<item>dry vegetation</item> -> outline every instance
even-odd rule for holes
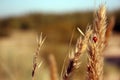
[[[94,14],[91,12],[85,13],[87,12],[78,13],[80,12],[68,14],[61,15],[63,14],[56,15],[58,14],[45,15],[43,14],[33,14],[25,16],[0,20],[0,52],[1,57],[0,58],[1,62],[0,69],[0,80],[32,80],[45,80],[80,80],[78,79],[85,80],[104,80],[104,75],[103,77],[104,71],[104,56],[103,52],[108,44],[108,41],[112,30],[115,23],[115,17],[111,17],[110,21],[106,21],[108,20],[106,13],[106,9],[104,5],[99,8],[94,15],[95,15],[93,20],[92,16]],[[44,37],[43,36],[43,35],[38,36],[37,43],[35,42],[36,32],[42,32],[48,36]],[[74,36],[70,42],[69,40],[71,35],[73,29],[73,33],[72,35]],[[91,23],[93,22],[93,24],[86,27],[86,24]],[[71,43],[71,45],[68,50],[67,50],[69,42]],[[1,38],[1,37],[5,37],[3,36],[8,36],[5,38]],[[37,45],[37,49],[35,49],[35,45]],[[20,30],[17,29],[22,29]],[[77,38],[77,43],[76,41]],[[30,63],[33,62],[32,64]],[[32,72],[32,77],[31,75]]]
[[[53,55],[50,55],[49,57],[49,61],[50,71],[51,79],[49,80],[60,80],[58,79],[65,80],[72,80],[70,76],[71,76],[75,73],[74,71],[82,66],[81,63],[82,62],[81,58],[85,52],[86,51],[88,51],[88,55],[87,70],[86,70],[88,78],[87,76],[86,79],[89,80],[103,80],[103,76],[104,70],[103,72],[104,60],[103,51],[105,50],[110,33],[113,27],[113,24],[109,26],[109,24],[107,27],[107,23],[106,18],[107,20],[106,13],[106,7],[103,5],[101,5],[97,11],[96,11],[93,23],[93,25],[88,25],[88,28],[86,30],[85,35],[79,27],[78,30],[82,36],[77,40],[76,46],[74,50],[69,52],[68,56],[64,59],[68,58],[68,63],[67,65],[63,63],[63,66],[60,78],[58,76],[56,62]],[[32,76],[34,79],[34,75],[36,67],[38,66],[37,63],[34,62],[36,61],[39,51],[40,53],[40,45],[42,45],[44,41],[44,38],[42,41],[42,36],[40,36],[40,38],[38,42],[38,48],[33,61],[34,61],[33,66]]]

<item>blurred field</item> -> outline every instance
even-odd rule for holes
[[[43,32],[43,35],[47,36],[43,49],[46,51],[54,54],[57,62],[58,70],[60,76],[60,74],[63,62],[64,59],[66,54],[68,54],[69,42],[74,28],[74,35],[72,45],[73,48],[75,46],[76,40],[79,36],[79,34],[77,30],[76,31],[76,27],[80,27],[84,32],[88,23],[92,24],[92,17],[93,13],[91,12],[85,12],[81,13],[77,12],[75,13],[58,15],[54,14],[36,14],[26,15],[19,17],[8,18],[4,19],[0,19],[0,62],[1,60],[0,69],[0,80],[30,80],[31,78],[32,63],[33,55],[36,49],[37,44],[36,43],[36,38],[37,32]],[[120,60],[120,33],[119,34],[120,28],[120,22],[119,11],[118,11],[116,16],[116,22],[114,30],[115,30],[112,35],[110,39],[110,44],[106,50],[105,53],[105,57],[107,58],[117,56],[119,59],[117,60]],[[119,80],[120,78],[120,63],[116,67],[116,64],[112,64],[112,63],[106,60],[105,69],[105,80]],[[38,76],[40,80],[49,80],[49,71],[48,66],[46,61],[45,62],[42,66],[40,71],[36,72],[38,73],[37,78]],[[84,71],[86,67],[85,65],[86,63],[86,55],[84,55],[83,61],[82,65],[79,70],[77,70],[75,75],[72,76],[77,78],[74,80],[79,80],[79,77],[81,80],[85,80],[85,78],[86,72]],[[46,59],[46,54],[41,54],[41,58],[45,58]],[[115,31],[119,31],[116,34]]]
[[[32,65],[32,61],[33,55],[36,49],[36,34],[38,34],[34,31],[18,31],[18,30],[11,33],[11,36],[6,38],[2,38],[0,41],[0,47],[1,63],[0,68],[1,66],[0,71],[1,69],[0,74],[1,74],[0,79],[5,80],[30,80],[31,76]],[[55,41],[55,43],[50,42],[52,43],[45,42],[45,48],[47,48],[47,50],[52,52],[55,53],[57,62],[61,64],[58,64],[59,68],[58,66],[59,69],[61,68],[62,64],[63,61],[65,57],[63,57],[66,53],[68,46],[68,44],[63,44],[57,43],[57,45]],[[45,67],[45,64],[43,69],[42,67],[42,71],[39,72],[42,72],[38,74],[40,74],[40,79],[48,80],[49,78],[50,77],[46,78],[46,76],[49,76],[49,72],[47,71],[46,73],[46,69],[49,67]],[[61,71],[60,69],[59,71],[59,72]],[[44,55],[46,55],[45,53]]]
[[[0,55],[1,63],[0,68],[1,66],[0,71],[0,79],[3,80],[30,80],[32,61],[32,56],[34,52],[35,46],[35,33],[33,32],[22,32],[16,31],[18,32],[13,32],[10,37],[1,39],[0,42],[1,46],[0,44]]]

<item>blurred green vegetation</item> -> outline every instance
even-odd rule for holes
[[[66,37],[67,35],[68,34],[72,32],[70,31],[74,29],[73,28],[77,27],[81,27],[81,28],[84,32],[86,25],[87,27],[87,24],[92,22],[93,14],[92,12],[75,12],[77,13],[56,14],[43,14],[35,13],[37,14],[32,13],[34,14],[25,15],[17,17],[11,17],[3,19],[0,20],[0,36],[8,36],[11,31],[12,30],[16,29],[25,30],[33,29],[34,30],[45,32],[45,33],[50,31],[54,31],[63,33],[64,31]]]
[[[54,31],[58,33],[63,33],[63,32],[65,33],[64,36],[67,36],[67,34],[70,34],[74,28],[79,27],[84,31],[87,25],[92,23],[93,19],[93,12],[91,11],[92,12],[88,11],[90,12],[77,12],[71,13],[55,14],[50,14],[34,13],[28,14],[21,16],[11,17],[0,19],[0,37],[3,36],[9,36],[12,30],[18,29],[23,30],[28,30],[32,29],[33,30],[37,30],[38,32],[43,31],[41,32],[48,33]],[[119,31],[120,31],[120,27],[117,26],[120,26],[120,11],[118,10],[114,12],[114,14],[116,17],[116,24],[114,30]]]
[[[90,12],[77,12],[71,13],[55,14],[47,14],[43,13],[45,14],[39,13],[33,13],[20,16],[13,17],[3,18],[0,19],[0,37],[9,36],[12,31],[13,30],[17,29],[22,30],[31,30],[29,29],[35,30],[39,32],[43,32],[47,34],[51,32],[55,33],[59,33],[57,34],[61,35],[61,33],[64,33],[64,36],[61,37],[64,37],[65,35],[66,39],[67,39],[67,35],[71,33],[74,28],[79,27],[80,27],[84,32],[87,25],[92,23],[93,19],[93,12],[91,11],[92,12],[88,11]],[[120,11],[118,10],[114,12],[114,14],[116,17],[116,22],[114,30],[119,31],[120,31],[120,27],[117,26],[120,26]],[[76,34],[75,32],[76,36],[74,37],[78,36],[77,32]],[[69,40],[65,40],[67,41]]]

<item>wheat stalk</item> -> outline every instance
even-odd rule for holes
[[[49,56],[49,60],[50,70],[51,80],[59,80],[58,77],[58,73],[56,63],[55,58],[51,53]]]
[[[78,28],[78,30],[83,36],[84,37],[80,37],[77,41],[75,49],[75,51],[72,51],[69,55],[69,62],[67,68],[65,69],[65,73],[63,75],[63,80],[68,80],[68,79],[70,75],[74,70],[79,68],[80,64],[80,60],[79,62],[80,58],[80,56],[85,52],[87,48],[87,44],[90,36],[92,32],[91,28],[90,30],[90,25],[85,34]]]
[[[93,24],[94,30],[93,28],[94,32],[93,30],[93,35],[91,35],[91,39],[89,41],[89,51],[88,64],[87,68],[88,76],[88,80],[103,80],[103,69],[104,61],[103,54],[102,54],[105,47],[106,46],[105,43],[106,39],[105,41],[106,37],[105,39],[106,29],[106,9],[104,5],[101,5],[97,12],[95,16],[95,19]]]
[[[38,62],[38,58],[40,53],[41,48],[45,40],[46,39],[42,37],[42,32],[39,37],[38,35],[37,41],[37,45],[38,43],[37,48],[37,49],[33,57],[33,63],[32,76],[32,80],[34,80],[34,79],[36,68],[40,68],[40,67],[42,63],[42,61],[40,62]]]

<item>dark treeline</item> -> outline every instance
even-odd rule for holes
[[[25,30],[29,30],[32,29],[45,32],[50,32],[48,31],[53,30],[57,32],[58,32],[58,29],[60,33],[61,32],[71,33],[71,30],[75,27],[79,27],[84,31],[86,26],[89,24],[91,24],[93,20],[93,13],[91,12],[75,12],[77,13],[61,14],[37,14],[39,13],[35,14],[31,14],[17,17],[11,17],[3,19],[0,19],[0,36],[8,36],[11,31],[15,29]],[[116,23],[114,29],[116,31],[120,31],[120,26],[119,28],[120,24],[120,11],[116,11],[115,13],[116,19]]]

